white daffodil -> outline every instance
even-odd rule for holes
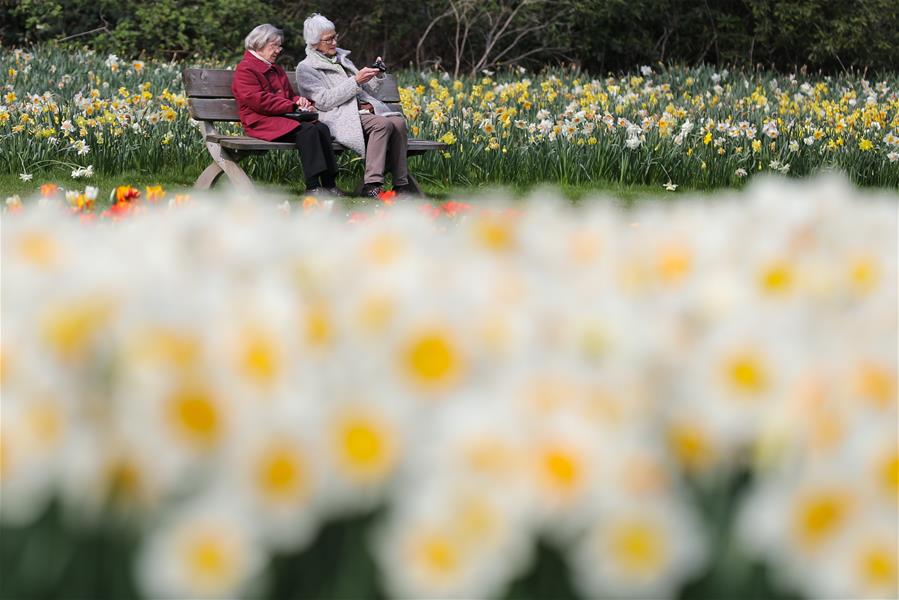
[[[695,575],[703,565],[707,552],[702,532],[696,518],[679,498],[660,496],[648,501],[609,505],[593,527],[574,550],[575,582],[588,597],[606,596],[622,598],[669,597],[675,596],[681,585]]]
[[[137,565],[138,580],[142,591],[152,597],[177,597],[210,598],[233,597],[241,594],[245,588],[263,569],[265,558],[252,527],[253,518],[241,507],[222,495],[199,499],[169,517],[161,527],[153,531],[140,550]]]

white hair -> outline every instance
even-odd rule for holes
[[[284,37],[282,30],[277,28],[270,24],[266,23],[255,27],[247,36],[244,43],[247,50],[260,50],[269,43],[276,40],[283,42]]]
[[[322,15],[315,12],[305,20],[303,30],[304,39],[307,46],[313,46],[319,43],[323,33],[329,31],[336,31],[334,23]]]

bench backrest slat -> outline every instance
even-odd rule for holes
[[[400,103],[400,98],[398,90],[398,85],[395,76],[391,74],[385,74],[384,80],[381,84],[376,97],[387,104],[395,104]]]
[[[232,98],[188,98],[189,111],[192,118],[199,121],[239,121],[238,109],[236,101]]]
[[[186,95],[190,97],[205,98],[212,98],[233,97],[231,87],[234,71],[218,69],[193,69],[189,68],[183,70],[182,77]]]
[[[225,69],[197,69],[187,68],[181,73],[186,94],[190,100],[191,116],[198,120],[237,120],[237,112],[231,89],[234,71]],[[395,76],[387,73],[377,95],[379,99],[388,104],[396,104],[401,101]],[[287,74],[292,86],[296,91],[295,71],[289,70]],[[211,99],[230,100],[230,105],[226,102],[212,103],[199,101],[205,99]],[[229,107],[234,105],[233,112]]]

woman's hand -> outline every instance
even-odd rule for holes
[[[360,85],[366,83],[380,73],[380,69],[369,67],[365,67],[360,69],[355,76],[355,81]]]
[[[298,96],[295,100],[295,105],[298,110],[302,110],[311,111],[315,110],[314,104],[308,99],[304,97]]]

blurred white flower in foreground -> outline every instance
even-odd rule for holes
[[[142,592],[152,597],[223,597],[251,593],[270,555],[307,548],[323,525],[335,518],[385,507],[371,544],[389,595],[423,597],[496,596],[526,570],[537,539],[567,550],[576,588],[586,595],[675,597],[719,550],[707,545],[706,525],[684,481],[701,493],[733,477],[747,477],[737,537],[729,541],[744,555],[767,560],[777,576],[812,597],[881,597],[895,594],[895,573],[897,484],[897,207],[895,195],[861,192],[836,179],[793,181],[755,180],[746,191],[716,200],[638,204],[626,211],[598,198],[575,209],[542,191],[527,204],[482,203],[455,221],[431,221],[414,205],[398,203],[380,217],[348,226],[333,211],[279,211],[276,202],[250,197],[154,208],[118,222],[85,225],[65,211],[61,198],[9,211],[2,220],[3,325],[0,358],[3,524],[27,527],[57,498],[68,515],[90,523],[121,511],[146,527],[137,569]],[[640,126],[624,124],[639,146]]]
[[[209,598],[237,597],[264,567],[264,556],[254,536],[251,515],[229,501],[226,495],[220,494],[209,498],[203,498],[173,515],[158,529],[151,534],[137,561],[137,574],[143,590],[153,597],[163,598],[178,597]]]

